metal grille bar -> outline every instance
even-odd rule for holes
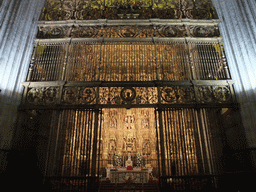
[[[221,57],[222,53],[221,52],[221,47],[219,43],[199,42],[189,42],[188,46],[190,46],[190,48],[192,55],[192,64],[194,68],[195,72],[195,79],[202,80],[211,80],[228,79],[229,75],[225,73],[224,65],[223,61]]]
[[[43,45],[37,46],[36,50],[35,51],[35,58],[34,63],[35,61],[32,71],[31,81],[52,81],[61,80],[62,74],[63,65],[65,62],[65,53],[66,47],[69,45],[65,44],[46,44],[48,45]]]
[[[76,81],[90,81],[97,80],[96,73],[97,75],[97,69],[99,57],[100,44],[96,43],[93,44],[89,43],[74,43],[70,45],[69,50],[68,60],[67,67],[65,75],[65,80]]]
[[[188,80],[192,79],[190,72],[190,68],[189,67],[187,45],[183,42],[172,42],[170,43],[158,43],[157,45],[157,49],[159,62],[160,72],[159,72],[161,81],[162,80],[166,80],[175,81]]]

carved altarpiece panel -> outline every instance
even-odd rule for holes
[[[102,158],[103,164],[102,166],[105,167],[109,164],[114,164],[113,156],[118,154],[122,159],[121,166],[123,166],[128,157],[128,153],[130,153],[136,167],[136,161],[135,159],[138,154],[142,154],[148,162],[155,164],[157,159],[156,144],[156,133],[155,122],[154,109],[146,108],[139,108],[129,109],[119,108],[117,109],[103,109],[103,114],[104,118],[102,130],[103,148],[102,152],[103,154]]]

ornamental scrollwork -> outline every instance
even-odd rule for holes
[[[120,96],[120,93],[122,88],[120,87],[100,87],[99,90],[99,104],[121,104],[121,100],[122,100]]]
[[[156,87],[137,87],[135,88],[136,90],[137,95],[136,98],[136,104],[157,104],[158,102],[158,96]]]
[[[73,26],[71,32],[72,33],[68,36],[70,36],[74,38],[87,38],[98,37],[99,29],[99,27],[93,26]]]
[[[101,0],[97,1],[89,0],[63,0],[59,1],[53,0],[46,0],[45,6],[42,12],[41,16],[41,20],[49,21],[52,20],[56,21],[61,20],[86,20],[109,19],[147,19],[151,18],[170,19],[190,18],[193,19],[213,19],[217,18],[216,12],[210,0],[170,0],[164,1],[154,0],[150,1],[134,0]]]
[[[213,102],[213,98],[214,99],[212,90],[211,86],[201,86],[197,88],[198,92],[198,98],[200,102],[205,103],[209,103]]]
[[[176,26],[178,25],[174,26],[171,26],[165,25],[163,26],[157,26],[157,29],[159,33],[162,37],[182,37],[187,36],[185,27],[184,25]]]
[[[100,87],[99,90],[99,104],[115,104],[113,105],[120,104],[157,104],[158,102],[157,89],[156,87],[134,87],[136,88],[128,87]]]
[[[217,17],[216,15],[217,15],[215,10],[213,6],[210,1],[206,0],[181,0],[182,4],[182,10],[184,15],[183,17],[191,19],[213,19]]]
[[[163,100],[164,103],[193,103],[195,102],[195,98],[193,88],[192,86],[169,86],[167,87],[163,87],[161,90],[161,96]]]
[[[119,28],[118,26],[117,32],[119,37],[137,37],[139,33],[139,30],[137,26],[120,26]]]
[[[57,26],[53,27],[43,27],[39,26],[38,29],[37,38],[43,38],[41,39],[48,38],[62,38],[66,37],[70,34],[71,28],[66,26],[56,27]]]
[[[197,88],[198,92],[198,98],[201,104],[202,103],[223,103],[230,102],[232,98],[232,96],[230,88],[227,86],[200,86]]]
[[[29,89],[29,90],[27,94],[27,102],[31,104],[38,105],[43,105],[56,103],[57,100],[59,95],[59,87],[41,87],[39,88],[33,88]]]
[[[45,5],[42,11],[41,18],[41,20],[67,20],[72,18],[73,16],[74,3],[71,1],[67,1],[69,0],[62,1],[46,0],[45,3]]]
[[[215,37],[220,36],[220,35],[219,31],[218,26],[188,26],[189,34],[190,36],[197,37]]]
[[[220,103],[227,102],[228,102],[232,99],[232,95],[230,90],[228,86],[224,87],[215,87],[217,86],[213,87],[213,91],[214,95],[216,101]]]
[[[26,96],[24,100],[24,104],[35,105],[59,105],[57,104],[66,105],[120,105],[145,105],[149,106],[153,104],[214,104],[231,104],[235,102],[235,98],[233,96],[233,91],[232,82],[219,81],[218,83],[212,84],[208,82],[196,81],[193,82],[189,81],[184,81],[182,84],[170,83],[157,87],[152,84],[152,87],[144,86],[138,87],[137,84],[128,84],[125,86],[120,87],[111,86],[111,84],[107,84],[103,87],[92,87],[86,83],[82,83],[68,82],[63,85],[62,86],[60,81],[58,84],[50,82],[44,87],[47,83],[41,84],[38,83],[30,85],[32,87],[26,87],[27,92],[25,94]]]
[[[62,99],[64,103],[69,104],[94,104],[95,99],[96,95],[95,93],[95,89],[91,87],[65,87],[63,91],[63,99]]]

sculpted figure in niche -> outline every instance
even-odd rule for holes
[[[117,120],[115,118],[111,118],[110,123],[109,121],[110,125],[110,128],[115,129],[117,128]]]
[[[149,154],[151,150],[150,149],[150,141],[148,140],[144,140],[143,145],[143,153],[145,154]]]
[[[110,151],[116,151],[116,145],[114,140],[110,140],[109,147]]]
[[[142,120],[142,128],[147,129],[149,129],[149,118],[146,118]]]
[[[125,127],[128,129],[133,129],[134,127],[134,123],[135,119],[134,116],[126,116],[125,119]]]

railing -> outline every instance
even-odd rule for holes
[[[214,192],[227,192],[225,191],[231,192],[246,191],[244,192],[251,191],[254,186],[256,175],[256,171],[252,172],[246,172],[230,173],[226,173],[219,175],[205,175],[171,176],[162,176],[159,181],[160,191],[164,192],[167,191],[177,191],[181,192],[183,191],[190,192],[195,191]]]
[[[151,191],[158,192],[158,185],[161,192],[172,191],[180,192],[184,191],[189,192],[201,191],[208,192],[219,192],[226,191],[231,192],[246,191],[244,192],[251,191],[253,189],[256,176],[255,172],[243,172],[239,173],[227,173],[220,175],[201,175],[179,176],[163,176],[158,180],[149,180],[149,182],[144,184],[143,189],[140,183],[138,184],[126,182],[124,183],[120,183],[116,185],[106,181],[104,182],[97,179],[99,178],[85,177],[44,177],[44,186],[43,191],[75,192],[80,191],[84,192],[97,191],[100,187],[101,191],[120,191],[124,190],[128,191],[132,191],[136,190],[141,191]]]
[[[98,191],[99,179],[100,178],[94,177],[45,177],[44,180],[44,187],[45,191],[51,191],[49,190],[64,192],[75,192],[79,191],[84,192],[94,192]]]
[[[119,171],[112,170],[111,173],[111,182],[107,180],[105,181],[101,181],[100,185],[100,189],[99,191],[137,191],[143,191],[143,192],[148,191],[152,191],[156,192],[159,191],[158,187],[158,183],[156,179],[150,176],[149,175],[148,170],[143,170],[139,171],[134,169],[133,171],[123,171],[117,170]]]
[[[159,183],[161,191],[212,191],[217,191],[218,187],[218,182],[219,176],[213,175],[208,175],[196,176],[192,175],[194,176],[164,176],[160,177]]]

